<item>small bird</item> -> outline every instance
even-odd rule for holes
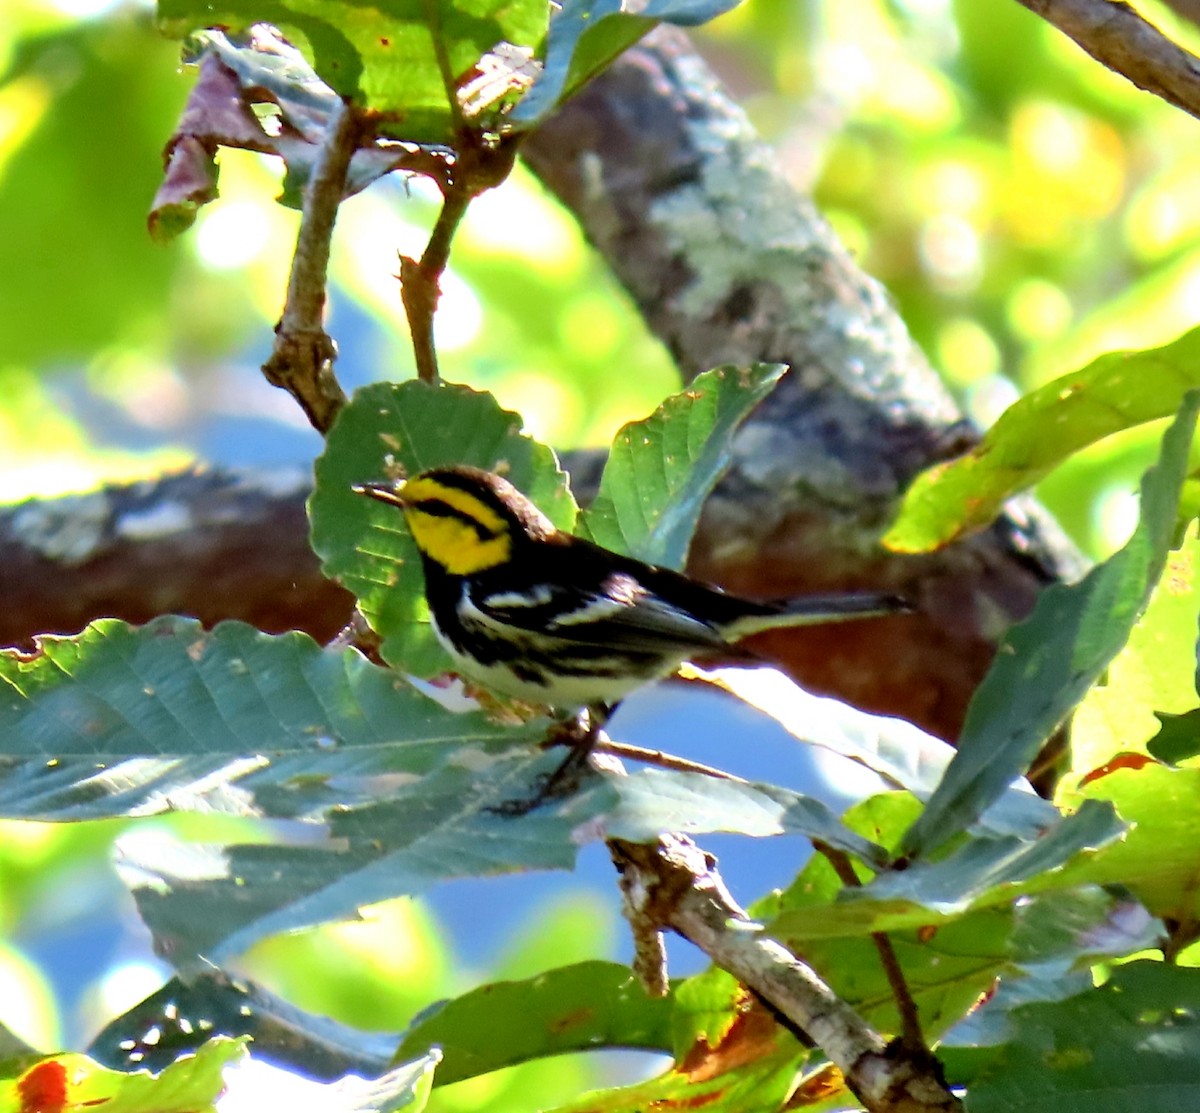
[[[462,677],[501,694],[563,710],[588,708],[603,721],[611,707],[637,687],[671,674],[687,659],[725,655],[746,656],[736,643],[747,636],[772,629],[894,613],[910,609],[896,596],[871,592],[821,595],[781,602],[755,602],[729,594],[676,572],[616,553],[560,530],[507,479],[475,467],[457,466],[427,470],[399,484],[364,483],[353,490],[402,510],[423,562],[425,591],[435,634]]]

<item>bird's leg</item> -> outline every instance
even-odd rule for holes
[[[544,787],[546,796],[564,795],[578,788],[579,777],[585,768],[612,710],[610,705],[597,704],[580,710],[576,716],[564,724],[567,728],[565,735],[549,743],[569,746],[569,751],[565,759],[550,775]]]
[[[530,797],[494,806],[491,810],[499,814],[515,816],[525,814],[547,801],[569,795],[576,790],[604,726],[614,709],[610,705],[601,704],[582,709],[575,715],[554,725],[549,732],[543,747],[563,745],[568,747],[568,753],[561,763],[542,779],[536,790]]]

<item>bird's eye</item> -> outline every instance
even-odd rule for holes
[[[422,499],[415,504],[415,509],[431,517],[456,519],[476,532],[480,539],[485,541],[498,537],[498,532],[490,528],[477,518],[464,509],[452,505],[438,498]]]

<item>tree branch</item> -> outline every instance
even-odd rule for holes
[[[241,619],[271,633],[300,628],[325,643],[349,621],[354,601],[348,592],[324,579],[308,541],[305,501],[311,487],[308,475],[298,470],[274,474],[186,473],[69,498],[28,502],[0,510],[0,645],[25,645],[38,633],[74,634],[96,618],[110,616],[141,624],[164,612],[192,615],[210,625],[227,618]]]
[[[736,438],[734,468],[710,501],[692,549],[691,571],[741,593],[770,597],[863,586],[898,591],[920,604],[920,614],[875,622],[848,623],[766,635],[757,646],[807,687],[908,719],[945,738],[956,737],[962,714],[1007,622],[1026,614],[1044,583],[1079,571],[1078,558],[1034,504],[1017,499],[996,526],[944,552],[913,558],[881,552],[876,539],[909,476],[968,442],[973,435],[911,341],[878,284],[860,272],[813,208],[784,181],[774,159],[683,39],[659,35],[655,45],[629,53],[573,100],[521,148],[537,172],[569,204],[688,376],[719,361],[782,360],[795,368]],[[302,492],[278,500],[266,490],[229,520],[205,513],[206,489],[169,482],[161,490],[162,520],[194,524],[204,535],[147,540],[107,522],[101,552],[83,562],[47,556],[31,523],[80,514],[82,531],[132,497],[149,514],[155,493],[143,488],[113,488],[96,502],[31,504],[0,517],[6,562],[0,575],[0,641],[23,641],[36,632],[72,632],[104,613],[139,621],[160,610],[278,624],[282,618],[324,640],[335,635],[351,615],[348,596],[320,580],[315,559],[306,550]],[[585,498],[596,489],[603,453],[568,455],[573,488]],[[471,177],[478,189],[506,168],[484,157]],[[225,476],[220,483],[240,490],[246,480]]]
[[[842,1073],[849,1087],[871,1113],[929,1113],[962,1109],[960,1102],[949,1092],[932,1056],[917,1054],[901,1044],[888,1044],[822,981],[814,971],[767,934],[761,925],[751,920],[728,893],[712,859],[684,836],[665,836],[652,845],[610,841],[628,906],[634,909],[641,923],[649,922],[675,931],[701,948],[719,966],[729,972],[812,1038]]]
[[[336,345],[323,329],[327,272],[332,234],[338,209],[345,192],[346,175],[360,139],[361,122],[353,106],[341,101],[329,121],[324,142],[305,191],[302,217],[290,275],[284,311],[277,327],[273,352],[261,369],[269,382],[288,391],[297,399],[313,427],[324,434],[346,399],[333,373]]]
[[[1170,39],[1126,3],[1115,0],[1017,0],[1024,6],[1063,32],[1105,67],[1126,78],[1139,88],[1154,95],[1200,119],[1200,60]]]
[[[1030,500],[1017,500],[995,526],[943,552],[915,557],[884,553],[877,540],[912,475],[972,444],[977,437],[911,339],[882,287],[859,269],[810,202],[787,183],[776,159],[679,31],[662,28],[626,54],[523,142],[522,153],[535,173],[568,206],[638,305],[652,331],[668,346],[686,379],[715,364],[778,360],[793,369],[745,425],[735,442],[733,467],[709,501],[689,560],[692,573],[745,595],[783,597],[815,591],[868,587],[897,591],[919,604],[919,614],[875,622],[767,635],[757,644],[809,689],[838,694],[865,708],[904,717],[943,737],[956,738],[969,697],[987,668],[1004,625],[1027,614],[1044,583],[1080,572],[1082,563],[1052,522]]]

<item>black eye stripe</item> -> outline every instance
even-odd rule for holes
[[[498,532],[491,530],[475,518],[458,508],[453,506],[438,498],[426,498],[418,501],[414,504],[414,508],[432,517],[447,518],[453,518],[473,529],[481,541],[491,540],[499,536]]]

